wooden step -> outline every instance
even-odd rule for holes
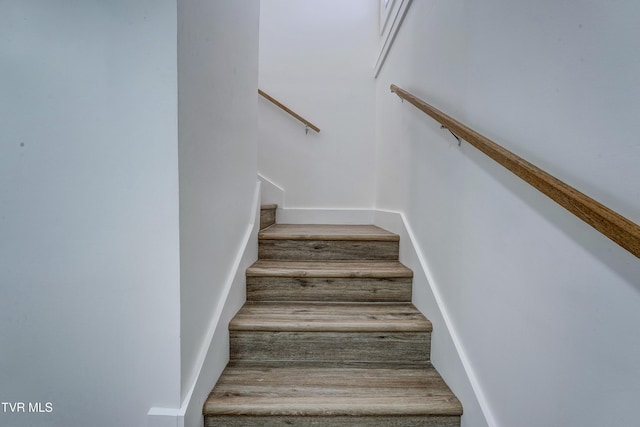
[[[246,270],[247,301],[324,301],[347,302],[411,302],[413,271],[396,261],[366,262],[333,262],[329,261],[319,262],[259,260]]]
[[[429,426],[438,427],[459,426],[462,406],[435,370],[429,365],[423,367],[376,364],[343,364],[331,365],[316,363],[270,364],[230,363],[204,405],[205,426],[283,426],[287,425],[308,426]]]
[[[319,225],[275,224],[259,233],[259,258],[269,260],[398,260],[399,244],[399,236],[373,225]]]
[[[276,223],[276,214],[277,204],[262,204],[260,212],[260,231]]]
[[[230,323],[230,359],[235,360],[258,361],[358,361],[426,363],[429,359],[432,324],[411,304],[281,303],[247,302]]]
[[[233,331],[291,331],[302,332],[315,331],[319,332],[330,331],[334,332],[417,331],[431,331],[431,324],[411,303],[371,303],[352,304],[344,303],[311,303],[247,302],[230,322],[229,329]]]
[[[230,322],[230,362],[204,405],[205,426],[254,427],[261,426],[373,427],[392,426],[415,427],[460,427],[462,406],[430,364],[431,324],[411,303],[412,271],[398,262],[399,236],[371,225],[289,225],[273,224],[259,232],[259,260],[246,271],[248,301]]]

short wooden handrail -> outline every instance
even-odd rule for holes
[[[437,121],[455,135],[461,138],[491,158],[534,187],[640,259],[640,226],[530,163],[470,128],[408,92],[392,84],[390,90]]]
[[[260,89],[258,89],[258,93],[263,97],[277,106],[301,122],[307,127],[319,133],[320,129],[309,121],[304,118],[296,113],[292,110],[281,103],[277,100],[266,93]]]

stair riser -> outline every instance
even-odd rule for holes
[[[398,260],[399,242],[395,241],[359,241],[329,240],[273,240],[261,239],[259,243],[259,258],[267,260],[297,260],[302,261],[309,260],[320,261],[343,260],[380,260],[393,261]]]
[[[379,279],[373,278],[312,278],[290,277],[247,277],[247,301],[309,301],[354,302],[410,302],[412,294],[412,278]]]
[[[261,230],[266,228],[274,224],[275,224],[276,218],[276,209],[261,209],[260,216],[260,228]]]
[[[230,360],[257,361],[357,361],[380,362],[427,363],[429,358],[431,336],[429,332],[278,332],[230,331]]]
[[[221,426],[232,427],[273,427],[296,426],[329,427],[387,427],[391,426],[414,427],[460,427],[460,416],[454,416],[363,416],[315,416],[311,417],[299,416],[236,416],[231,415],[227,416],[205,416],[205,427],[217,427]]]

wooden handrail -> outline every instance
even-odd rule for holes
[[[263,97],[277,106],[304,124],[309,128],[319,133],[320,129],[316,126],[284,105],[260,89],[258,89],[258,93]]]
[[[565,208],[640,259],[640,226],[633,222],[523,159],[470,128],[406,91],[392,84],[390,90],[440,123],[454,134],[463,139]]]

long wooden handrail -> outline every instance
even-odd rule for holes
[[[640,259],[640,226],[530,163],[458,121],[406,91],[392,84],[390,90],[417,108],[433,118],[454,134],[463,139],[488,156],[537,189]]]
[[[307,120],[290,109],[260,89],[258,89],[258,93],[263,97],[277,106],[304,124],[309,128],[319,133],[320,129],[309,121]]]

